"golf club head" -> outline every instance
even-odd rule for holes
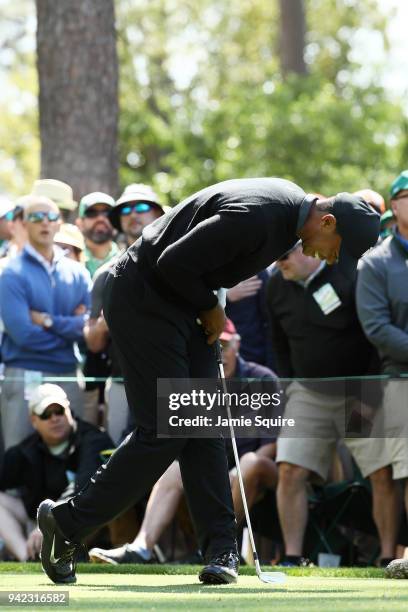
[[[281,572],[264,572],[262,571],[257,574],[259,578],[262,582],[267,583],[274,584],[281,583],[285,582],[287,577],[285,573]]]

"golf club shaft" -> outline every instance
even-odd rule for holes
[[[242,476],[239,457],[236,442],[234,428],[232,424],[232,417],[227,392],[227,388],[223,364],[220,341],[218,339],[215,344],[215,348],[220,378],[222,382],[223,392],[225,395],[225,402],[230,431],[234,457],[237,471],[240,490],[250,541],[255,564],[258,576],[260,572],[260,567],[254,539],[252,529]]]

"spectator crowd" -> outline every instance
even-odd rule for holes
[[[294,566],[318,561],[318,552],[337,553],[341,562],[386,565],[408,546],[408,267],[408,169],[391,184],[389,203],[370,188],[356,192],[381,215],[381,235],[377,245],[361,258],[356,280],[348,279],[334,266],[303,254],[300,242],[267,269],[226,291],[226,324],[221,339],[226,379],[256,379],[285,390],[285,416],[297,422],[295,434],[284,425],[276,436],[237,439],[241,468],[257,537],[262,544],[263,560]],[[167,207],[149,185],[129,184],[117,200],[102,191],[85,194],[77,204],[70,186],[58,180],[42,179],[34,183],[31,193],[14,201],[0,195],[0,325],[1,347],[0,442],[0,560],[38,560],[42,537],[35,524],[36,510],[42,499],[63,500],[80,490],[134,428],[133,416],[127,402],[120,365],[102,310],[103,287],[111,265],[142,233],[144,228],[166,213]],[[130,509],[89,540],[89,560],[101,563],[145,563],[175,559],[200,559],[184,499],[180,469],[176,460],[162,475],[143,504]],[[245,520],[229,440],[225,440],[235,512],[242,536],[242,550],[245,557]]]

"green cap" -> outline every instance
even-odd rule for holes
[[[408,190],[408,170],[405,170],[395,179],[391,186],[390,191],[391,198],[395,197],[395,195],[399,192],[403,190]]]
[[[388,220],[393,219],[394,215],[392,210],[388,209],[381,217],[380,222],[382,227]]]
[[[84,217],[86,210],[91,207],[98,204],[104,204],[113,207],[115,203],[114,199],[109,195],[105,193],[101,192],[92,192],[82,197],[79,206],[79,217]]]

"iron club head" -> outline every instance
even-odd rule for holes
[[[281,572],[266,572],[260,571],[258,574],[259,579],[263,582],[266,583],[274,584],[281,583],[285,582],[287,577],[285,573]]]

